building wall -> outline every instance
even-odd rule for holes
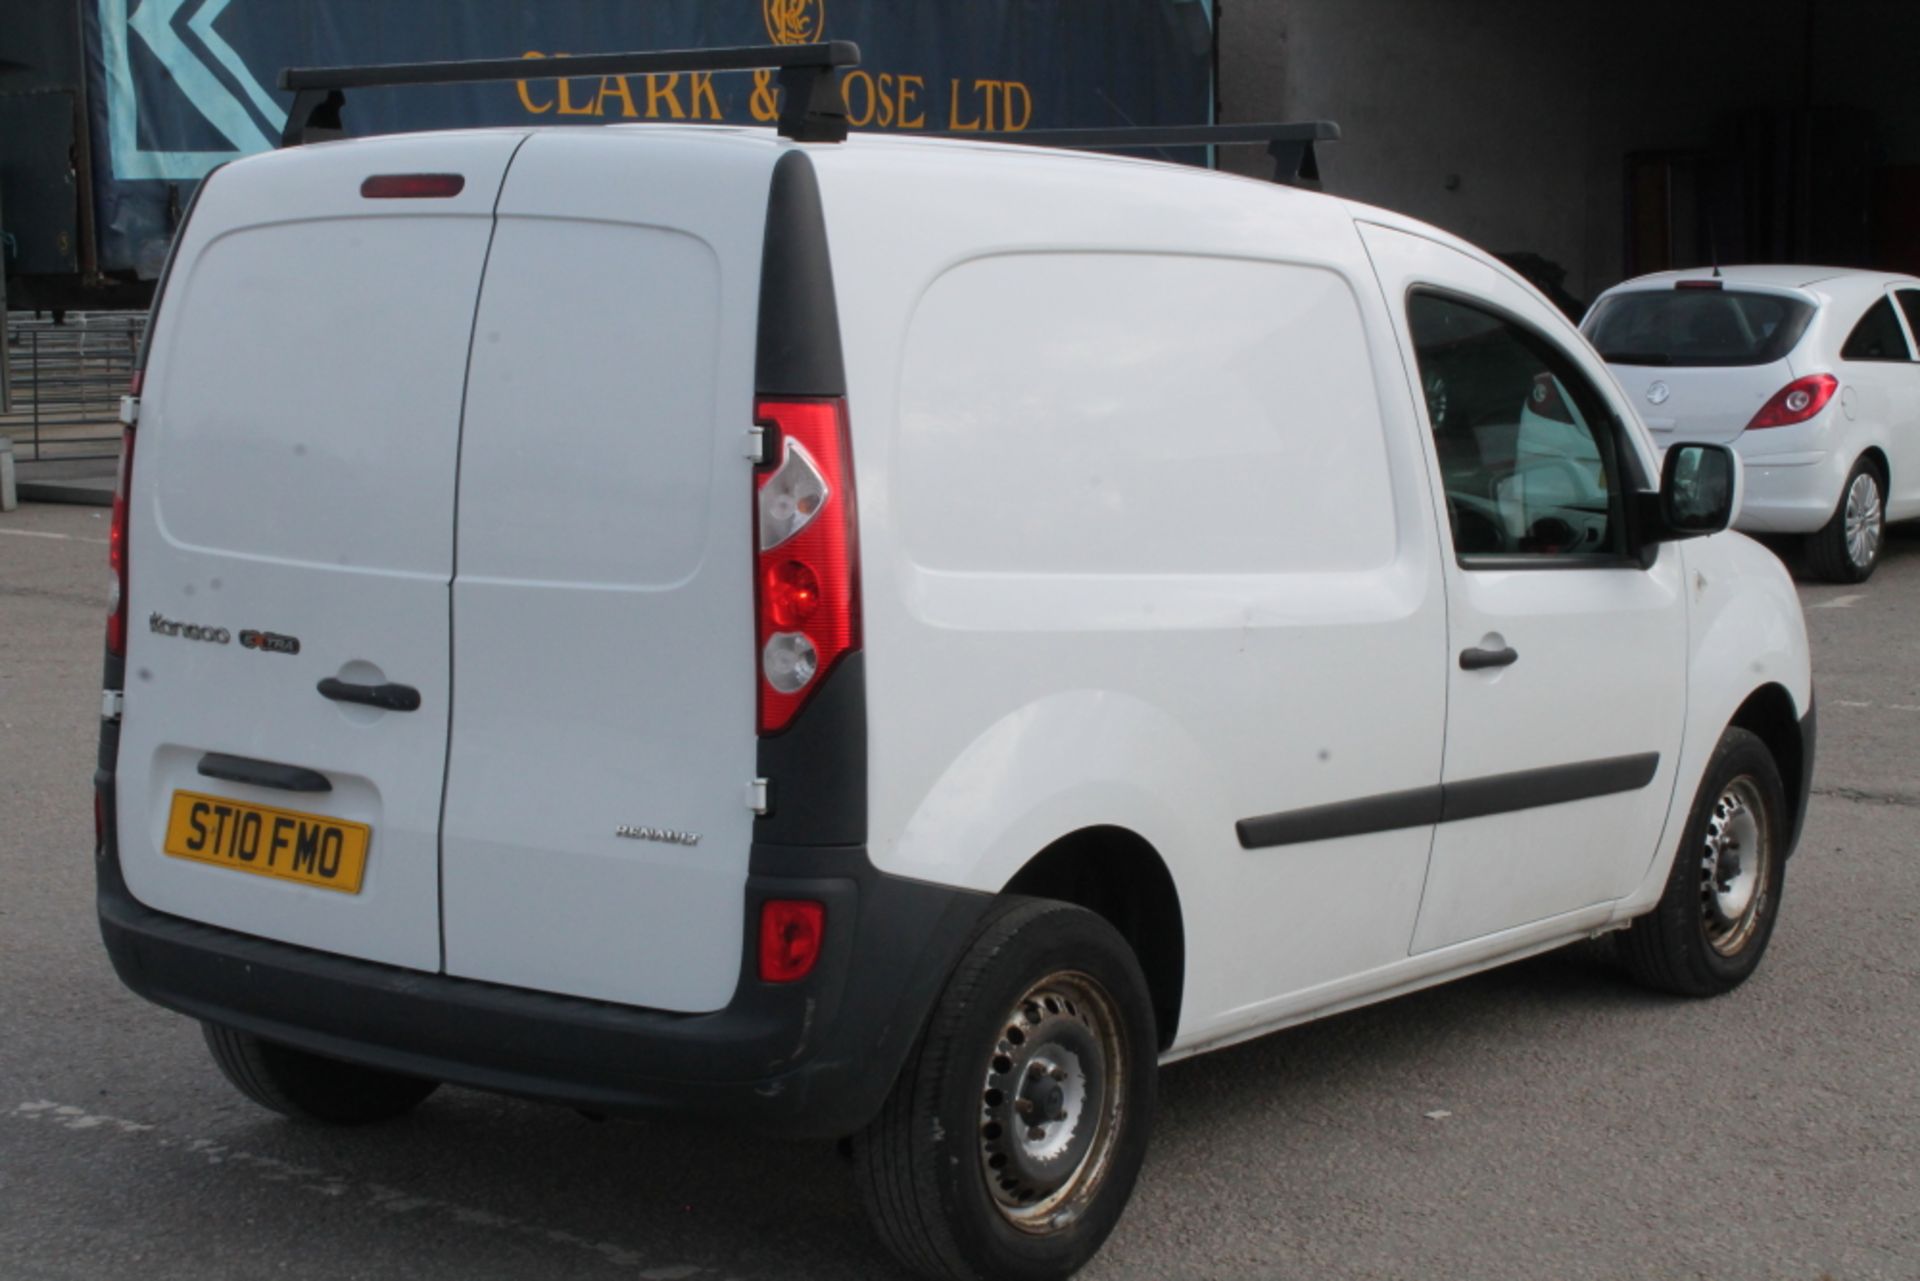
[[[1815,120],[1871,121],[1874,165],[1920,165],[1920,101],[1912,71],[1920,44],[1920,3],[1907,0],[1221,0],[1218,11],[1222,121],[1327,117],[1342,124],[1345,140],[1319,148],[1326,190],[1422,217],[1496,252],[1535,252],[1566,267],[1568,290],[1586,299],[1621,278],[1624,269],[1627,155],[1641,151],[1689,151],[1726,144],[1740,115],[1777,121],[1781,138],[1791,133],[1795,113],[1812,106],[1857,112]],[[1260,173],[1259,154],[1241,152],[1228,166]],[[1845,138],[1810,139],[1821,155]]]

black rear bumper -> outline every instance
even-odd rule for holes
[[[129,894],[114,847],[111,776],[99,781],[108,821],[98,860],[98,908],[103,936],[115,969],[131,990],[165,1007],[315,1053],[452,1083],[614,1113],[675,1109],[725,1118],[764,1132],[827,1138],[858,1130],[877,1112],[947,975],[990,900],[989,896],[889,877],[874,870],[861,847],[754,847],[743,909],[747,920],[739,985],[729,1006],[711,1014],[685,1015],[571,998],[360,961],[199,924],[147,908]],[[827,904],[826,948],[812,975],[796,984],[759,982],[752,954],[760,901],[772,897],[815,898]]]

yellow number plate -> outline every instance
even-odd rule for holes
[[[360,891],[371,834],[370,826],[317,815],[277,809],[181,790],[174,795],[163,850],[167,855],[352,894]]]

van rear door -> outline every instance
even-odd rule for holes
[[[119,846],[129,890],[149,907],[233,930],[424,971],[440,968],[438,836],[447,744],[454,486],[463,388],[474,310],[501,180],[523,135],[492,133],[391,139],[280,152],[235,163],[212,176],[186,229],[155,321],[134,451],[128,530],[130,629],[118,774]],[[441,174],[435,183],[387,183],[394,196],[361,194],[369,177]]]
[[[503,189],[476,325],[461,457],[453,618],[455,688],[444,839],[445,968],[451,975],[675,1011],[722,1008],[739,982],[756,755],[751,430],[760,256],[776,145],[715,130],[639,134],[615,128],[535,134],[518,155]]]

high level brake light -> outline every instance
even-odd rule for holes
[[[1775,394],[1747,425],[1747,430],[1793,425],[1813,418],[1829,403],[1839,388],[1838,380],[1830,374],[1815,374],[1795,380]]]
[[[852,470],[844,399],[761,399],[755,406],[755,421],[767,430],[769,461],[756,476],[757,550],[755,589],[760,678],[758,682],[758,727],[763,735],[783,730],[841,656],[860,648],[861,636]]]
[[[378,199],[450,198],[459,195],[464,188],[464,175],[441,173],[376,174],[368,177],[361,183],[360,192],[363,198]]]

